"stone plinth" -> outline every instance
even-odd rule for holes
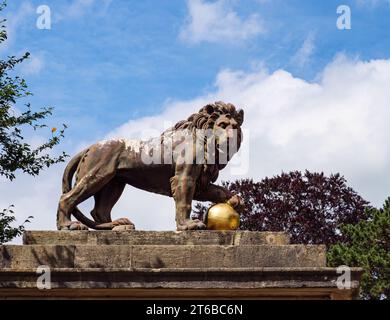
[[[351,299],[357,296],[361,269],[352,269],[351,288],[342,290],[337,289],[336,280],[339,276],[335,269],[326,267],[325,247],[316,245],[291,245],[287,236],[283,233],[234,231],[224,232],[214,231],[168,232],[131,231],[116,232],[108,231],[28,231],[23,235],[24,246],[6,245],[0,247],[0,298],[46,297],[51,298],[89,298],[93,297],[112,298],[288,298],[328,298]],[[37,290],[37,268],[43,265],[51,269],[51,290]]]
[[[46,245],[50,244],[63,245],[177,245],[273,245],[286,245],[290,243],[289,236],[282,232],[261,232],[239,231],[193,231],[189,232],[161,231],[156,232],[152,231],[76,231],[69,232],[48,231],[26,231],[23,235],[23,244],[28,245]]]

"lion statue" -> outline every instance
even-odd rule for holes
[[[146,191],[173,197],[175,203],[177,231],[206,229],[204,222],[198,219],[191,220],[192,200],[205,201],[216,203],[227,202],[238,210],[242,205],[242,200],[223,187],[213,184],[217,179],[219,173],[239,148],[242,140],[241,126],[244,118],[243,110],[237,111],[234,105],[221,102],[205,105],[198,113],[193,114],[186,120],[180,121],[173,127],[163,132],[160,137],[144,141],[121,139],[112,139],[93,144],[73,157],[64,171],[62,183],[62,194],[59,201],[57,216],[57,229],[62,230],[79,230],[91,228],[97,230],[118,230],[135,229],[133,224],[127,217],[111,221],[111,210],[120,197],[127,184]],[[92,220],[86,217],[77,207],[80,203],[93,196],[96,204],[91,212]],[[200,155],[197,148],[200,144],[207,151]],[[186,138],[197,136],[197,143]],[[235,139],[235,148],[231,147],[231,141]],[[71,221],[72,214],[78,221]],[[76,182],[72,188],[73,175]],[[185,150],[195,151],[196,156],[192,153]],[[179,139],[174,137],[180,132]],[[212,134],[205,134],[206,131]]]

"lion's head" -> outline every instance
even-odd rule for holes
[[[216,155],[216,160],[219,165],[219,169],[222,169],[227,163],[233,155],[240,147],[242,139],[242,133],[241,128],[244,118],[244,110],[237,110],[233,104],[221,102],[219,101],[212,104],[209,104],[200,109],[198,113],[194,113],[186,120],[179,121],[174,127],[168,130],[169,131],[187,130],[192,131],[196,130],[199,131],[203,130],[211,133],[215,139]],[[217,156],[222,154],[225,155],[226,162],[221,161],[221,157]]]

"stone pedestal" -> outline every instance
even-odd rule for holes
[[[24,246],[10,245],[0,246],[0,298],[177,298],[238,298],[351,299],[357,297],[361,270],[356,268],[351,270],[351,288],[341,290],[337,288],[336,280],[340,276],[335,269],[326,267],[325,247],[317,245],[290,245],[288,236],[283,233],[265,232],[230,231],[153,232],[145,231],[29,231],[24,233]],[[40,265],[50,267],[51,279],[51,290],[41,290],[37,289],[37,269]]]

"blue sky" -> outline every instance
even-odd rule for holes
[[[390,38],[390,5],[384,1],[379,1],[376,5],[354,1],[342,1],[350,6],[352,11],[352,30],[341,31],[336,28],[336,10],[341,1],[329,1],[275,0],[271,1],[245,0],[225,1],[226,10],[234,11],[242,21],[254,14],[258,15],[258,20],[265,30],[244,40],[231,41],[227,40],[190,43],[180,38],[180,32],[188,19],[188,4],[185,0],[107,1],[84,1],[85,5],[79,5],[79,13],[69,13],[71,6],[78,0],[34,1],[12,0],[5,11],[10,21],[23,10],[27,11],[15,28],[15,40],[5,53],[14,54],[27,50],[42,60],[42,66],[39,71],[25,76],[35,96],[32,100],[34,108],[49,105],[55,107],[55,120],[67,123],[70,128],[66,134],[69,139],[82,136],[87,139],[103,135],[129,119],[161,112],[167,99],[188,99],[208,90],[213,86],[215,75],[224,68],[246,70],[261,62],[270,70],[282,68],[310,82],[339,51],[363,59],[386,58],[389,54]],[[48,4],[51,9],[53,21],[51,30],[40,30],[35,27],[37,16],[35,9],[42,4]],[[315,45],[306,64],[297,66],[291,59],[309,36]]]
[[[209,102],[220,100],[233,103],[245,110],[243,154],[235,157],[242,164],[240,174],[231,163],[223,172],[221,180],[251,177],[257,180],[291,170],[323,171],[327,174],[339,172],[347,178],[348,184],[374,205],[380,206],[390,194],[390,151],[388,121],[390,117],[390,0],[352,0],[346,1],[320,0],[125,0],[11,0],[4,13],[8,20],[9,40],[0,47],[0,56],[31,52],[31,59],[18,69],[27,81],[34,96],[30,100],[34,109],[52,105],[55,109],[47,130],[27,137],[34,143],[50,135],[49,127],[67,123],[66,137],[58,149],[73,155],[82,147],[108,137],[138,138],[144,129],[153,129],[158,135],[166,121],[179,121]],[[32,214],[37,216],[30,226],[36,229],[55,229],[55,214],[59,196],[62,171],[65,163],[46,170],[37,178],[21,175],[12,183],[4,181],[0,183],[0,209],[14,203],[19,221]],[[112,213],[115,218],[127,216],[141,229],[168,230],[174,228],[174,205],[171,199],[128,188]],[[51,31],[36,29],[37,9],[39,5],[49,5],[52,17]],[[346,4],[351,10],[352,30],[340,30],[336,27],[337,7]],[[150,219],[144,212],[153,212],[156,218]],[[91,204],[81,208],[87,213]]]

